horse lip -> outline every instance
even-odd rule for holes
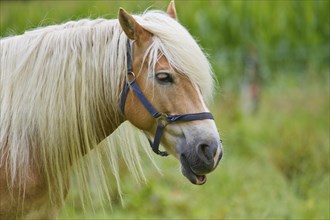
[[[207,179],[206,175],[199,175],[194,172],[193,171],[190,166],[186,158],[183,154],[181,154],[180,159],[181,165],[181,169],[182,173],[192,184],[199,185],[203,185],[207,180]]]

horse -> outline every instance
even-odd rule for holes
[[[173,155],[181,163],[181,172],[192,184],[201,185],[207,181],[206,175],[216,168],[223,155],[222,143],[212,115],[207,106],[214,92],[214,73],[205,53],[187,30],[178,21],[174,2],[171,1],[166,12],[153,10],[147,11],[140,15],[132,15],[120,7],[117,19],[84,19],[30,30],[21,35],[1,38],[0,107],[0,219],[55,218],[57,211],[63,205],[70,187],[70,176],[75,175],[81,198],[91,198],[87,184],[93,179],[93,189],[100,189],[100,194],[109,197],[108,181],[105,172],[110,168],[119,189],[118,158],[120,153],[132,173],[138,178],[144,179],[138,148],[142,148],[154,163],[153,152],[161,156]],[[149,139],[150,146],[145,145],[145,136]],[[166,151],[159,150],[160,144]],[[108,162],[104,166],[104,157]]]

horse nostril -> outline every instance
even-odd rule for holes
[[[216,153],[216,149],[214,150],[213,148],[206,144],[199,144],[197,148],[197,152],[198,156],[204,163],[209,164],[213,163],[213,157],[214,157]]]

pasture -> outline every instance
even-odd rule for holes
[[[162,173],[161,175],[150,162],[146,155],[142,159],[147,183],[137,183],[132,175],[128,172],[123,161],[120,165],[124,207],[113,185],[112,204],[103,204],[96,198],[90,207],[81,207],[77,193],[79,183],[72,181],[71,190],[66,201],[66,205],[60,212],[59,219],[85,218],[90,219],[100,218],[119,219],[131,218],[200,219],[330,219],[329,128],[330,93],[329,89],[330,29],[329,1],[176,1],[176,7],[179,19],[198,40],[209,56],[217,77],[218,86],[211,109],[224,144],[224,157],[217,169],[209,175],[207,183],[202,186],[191,185],[181,174],[178,161],[171,157],[165,158],[154,156]],[[147,8],[166,10],[169,1],[0,1],[0,37],[23,33],[28,29],[88,17],[116,18],[120,6],[132,13],[141,13]],[[252,97],[245,94],[249,92],[245,86],[257,85],[257,94]]]

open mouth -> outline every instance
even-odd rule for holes
[[[204,175],[196,174],[191,168],[185,156],[183,154],[180,156],[180,160],[182,167],[181,166],[182,173],[190,182],[197,185],[201,185],[205,183],[207,180],[207,179],[206,175]]]

